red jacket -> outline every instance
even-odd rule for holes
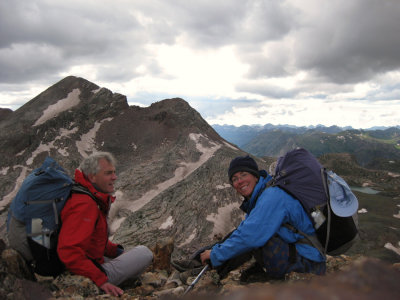
[[[107,276],[95,265],[94,261],[98,264],[104,264],[104,256],[114,258],[117,254],[117,245],[108,240],[108,234],[107,215],[111,204],[116,199],[108,194],[97,191],[93,185],[86,179],[81,171],[77,169],[75,172],[75,181],[88,189],[98,199],[99,205],[90,196],[85,194],[73,193],[71,197],[66,203],[61,213],[61,217],[62,225],[58,241],[58,253],[59,257],[69,271],[77,275],[82,275],[88,277],[99,287],[108,280]]]

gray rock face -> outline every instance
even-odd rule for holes
[[[12,110],[10,109],[8,109],[0,108],[0,120],[6,119],[8,117],[12,114]]]
[[[238,208],[241,201],[228,183],[227,176],[228,164],[232,158],[243,153],[220,137],[204,119],[182,99],[169,99],[154,103],[146,108],[128,105],[125,96],[113,93],[84,79],[70,76],[57,83],[0,121],[0,217],[0,238],[5,236],[5,218],[10,203],[25,177],[35,168],[41,164],[46,156],[52,156],[64,167],[71,176],[83,158],[95,151],[109,151],[115,155],[118,162],[117,169],[119,178],[116,185],[116,200],[110,213],[109,223],[114,240],[128,247],[141,243],[151,247],[162,237],[174,238],[176,255],[193,251],[198,247],[213,242],[234,228],[240,221],[242,215]]]

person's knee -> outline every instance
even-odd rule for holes
[[[149,264],[151,264],[153,261],[154,257],[153,253],[150,249],[145,246],[142,247],[146,248],[146,253]]]
[[[143,260],[144,259],[149,263],[147,264],[151,264],[153,261],[153,257],[154,259],[153,253],[148,247],[141,245],[139,246],[137,246],[141,248],[141,252],[143,256]]]

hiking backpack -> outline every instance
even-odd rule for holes
[[[289,224],[285,224],[285,226],[295,232],[305,236],[306,243],[310,244],[317,248],[324,257],[326,254],[333,255],[343,254],[351,247],[358,235],[358,225],[357,214],[358,202],[356,198],[345,181],[331,170],[326,170],[311,153],[302,148],[298,148],[290,151],[278,159],[274,176],[268,184],[268,186],[278,186],[291,195],[300,202],[313,224],[316,231],[316,236],[310,236],[300,231]],[[344,208],[340,207],[337,203],[342,203]],[[336,212],[332,209],[332,204]],[[351,212],[349,216],[349,209]]]
[[[32,263],[33,270],[40,275],[47,276],[56,276],[64,271],[65,267],[59,259],[57,253],[57,248],[58,236],[61,225],[60,213],[66,202],[69,198],[72,192],[79,193],[85,193],[95,199],[87,189],[80,185],[74,183],[74,181],[54,159],[47,157],[43,163],[39,168],[33,170],[25,179],[10,206],[7,223],[7,231],[11,215],[16,219],[25,224],[27,238],[29,247],[32,253],[34,260]]]

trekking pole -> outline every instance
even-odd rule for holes
[[[186,290],[183,295],[187,294],[195,285],[200,279],[204,273],[208,270],[209,266],[207,263],[205,266],[198,275],[193,281],[190,285]]]

